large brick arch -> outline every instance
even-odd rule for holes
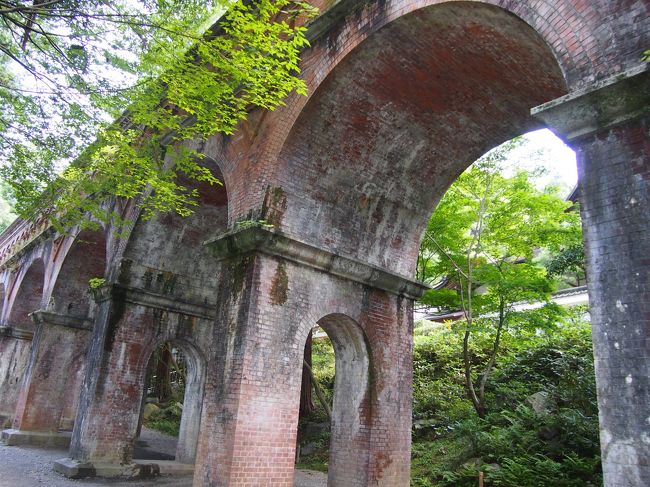
[[[501,8],[474,2],[450,2],[421,9],[400,17],[378,30],[338,63],[303,109],[283,147],[275,167],[274,182],[285,197],[283,212],[269,212],[272,222],[288,233],[330,249],[406,275],[411,275],[421,234],[436,201],[460,173],[484,152],[507,139],[540,126],[530,115],[530,108],[566,93],[564,78],[551,49],[529,25]]]
[[[409,0],[355,2],[344,0],[325,10],[331,2],[317,2],[324,10],[322,17],[311,26],[312,48],[303,55],[302,74],[308,85],[310,98],[295,96],[290,98],[286,107],[272,114],[254,112],[238,133],[222,142],[218,152],[228,161],[224,166],[226,177],[233,182],[229,188],[232,196],[231,222],[257,215],[266,216],[274,198],[283,206],[287,204],[274,190],[284,183],[274,171],[284,162],[279,154],[287,142],[288,134],[302,122],[297,121],[313,97],[323,90],[322,85],[351,56],[363,49],[366,42],[385,34],[386,28],[395,29],[394,23],[402,24],[402,37],[398,39],[385,38],[382,47],[397,49],[408,60],[411,48],[425,45],[432,51],[441,47],[438,39],[427,37],[432,26],[417,20],[429,16],[435,25],[436,20],[444,20],[444,10],[481,9],[485,14],[484,21],[488,21],[488,12],[496,22],[512,22],[508,17],[519,20],[522,30],[527,27],[547,49],[546,58],[555,60],[555,70],[562,73],[562,89],[573,91],[594,81],[638,64],[644,47],[645,26],[642,20],[648,16],[650,7],[644,1],[595,3],[570,0],[557,2],[492,0],[476,2],[452,2],[436,0],[417,1]],[[470,31],[462,42],[473,45],[481,53],[481,40],[474,39]],[[484,65],[477,71],[458,71],[459,76],[481,76],[488,65]],[[523,50],[515,48],[513,53],[501,52],[505,61]],[[375,62],[388,59],[380,54]],[[546,92],[547,100],[554,98],[552,93]],[[391,62],[401,62],[393,54]],[[448,52],[448,57],[453,60],[453,52]],[[357,88],[353,82],[348,89]],[[448,89],[454,89],[453,82]]]

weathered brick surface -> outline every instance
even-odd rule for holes
[[[311,327],[318,323],[330,334],[337,358],[337,374],[333,412],[331,454],[329,475],[331,485],[352,486],[379,485],[407,485],[409,476],[411,405],[410,385],[411,369],[411,306],[401,298],[274,257],[248,255],[225,266],[219,293],[219,311],[212,348],[209,354],[208,378],[194,485],[234,486],[253,485],[292,486],[304,342]]]
[[[0,251],[4,294],[0,322],[34,329],[27,314],[46,305],[58,312],[93,316],[94,323],[70,452],[73,459],[117,463],[130,461],[148,357],[161,340],[177,340],[195,359],[197,396],[206,373],[205,404],[194,400],[191,417],[202,416],[194,482],[196,486],[292,485],[303,346],[310,327],[319,322],[330,335],[338,357],[329,483],[333,486],[406,486],[409,482],[411,399],[411,301],[380,287],[334,273],[325,254],[347,256],[346,264],[377,274],[363,262],[406,276],[411,275],[421,234],[433,207],[456,176],[486,150],[515,135],[540,126],[529,108],[640,65],[641,51],[649,47],[650,5],[644,0],[599,1],[497,0],[466,2],[432,0],[340,1],[323,0],[316,3],[331,10],[311,26],[312,47],[303,54],[302,66],[310,97],[291,96],[286,106],[272,113],[254,111],[233,136],[214,136],[199,146],[228,188],[201,188],[201,209],[190,219],[167,216],[143,222],[134,203],[117,206],[124,216],[138,222],[119,240],[107,228],[105,252],[79,251],[81,239],[45,233],[32,241],[29,229],[14,228]],[[649,356],[647,290],[648,262],[643,250],[648,238],[648,121],[612,125],[579,142],[584,222],[588,246],[605,472],[608,487],[648,485]],[[217,262],[202,243],[231,229],[242,219],[264,219],[285,235],[325,251],[320,263],[256,251]],[[4,338],[0,344],[0,413],[16,406],[18,382],[30,343]],[[56,383],[24,382],[20,421],[50,407],[41,400]],[[198,422],[186,418],[178,457],[192,462]],[[112,284],[97,306],[87,300],[86,280],[104,275]],[[50,359],[40,348],[32,353],[33,379]],[[73,416],[74,401],[56,405],[65,423]],[[102,233],[87,237],[103,243]]]
[[[639,120],[594,135],[577,143],[581,181],[583,223],[587,245],[589,270],[590,297],[599,402],[605,485],[621,487],[650,485],[650,261],[647,250],[650,242],[650,130],[650,117]]]
[[[31,344],[30,340],[24,340],[8,337],[0,337],[0,421],[9,420],[13,419],[20,388],[22,375],[28,363]]]
[[[89,330],[81,330],[42,322],[37,328],[32,343],[29,363],[23,376],[13,422],[13,428],[26,431],[57,432],[63,423],[69,427],[74,418],[75,408],[80,386],[78,372],[84,370],[84,364],[89,335]]]

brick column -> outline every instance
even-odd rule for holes
[[[283,341],[280,332],[266,315],[262,302],[267,300],[260,296],[260,257],[246,256],[230,260],[225,266],[218,295],[218,314],[209,355],[205,395],[195,468],[194,485],[215,487],[257,485],[291,487],[293,483],[297,416],[297,402],[300,391],[300,380],[295,380],[294,370],[302,357],[302,350],[291,349],[291,341]]]
[[[96,290],[95,298],[98,303],[93,334],[88,353],[87,370],[70,446],[69,457],[55,462],[54,469],[68,477],[77,478],[92,476],[109,477],[136,477],[151,474],[157,467],[150,462],[135,462],[133,456],[145,385],[146,367],[156,345],[165,341],[190,339],[195,325],[199,328],[214,320],[214,311],[209,307],[184,301],[150,291],[109,283]],[[195,454],[196,437],[200,415],[204,374],[202,355],[194,348],[184,349],[188,363],[188,387],[193,388],[184,395],[186,399],[179,438],[178,461],[191,463]]]
[[[98,303],[94,324],[93,334],[88,351],[87,369],[69,451],[70,458],[60,460],[54,464],[54,469],[70,477],[82,477],[96,475],[96,464],[131,465],[133,442],[140,410],[142,385],[146,364],[141,365],[138,361],[142,348],[140,340],[136,341],[135,336],[127,337],[128,327],[124,325],[126,310],[126,292],[122,289],[109,284],[95,290],[95,299]],[[128,476],[133,469],[126,468],[123,473]],[[138,331],[138,327],[133,325],[133,332]],[[148,337],[139,337],[144,341]]]
[[[79,393],[75,374],[82,365],[88,343],[90,322],[80,318],[43,311],[36,311],[31,315],[36,325],[29,362],[23,377],[13,422],[13,432],[3,432],[3,439],[9,444],[23,444],[27,443],[67,445],[70,439],[56,434],[59,430],[64,409],[70,396]]]
[[[226,487],[257,485],[276,487],[292,487],[304,342],[311,327],[318,322],[329,335],[336,351],[337,371],[333,409],[329,485],[342,487],[409,486],[410,459],[412,323],[410,300],[403,297],[421,292],[425,288],[409,280],[355,260],[345,258],[262,228],[252,228],[227,235],[209,244],[224,263],[218,298],[218,314],[208,366],[208,375],[194,481],[195,486]]]
[[[31,347],[31,341],[33,337],[33,332],[14,328],[7,326],[0,326],[0,427],[8,427],[13,420],[18,396],[23,373],[27,366]]]
[[[650,154],[649,132],[650,78],[646,65],[540,107],[532,111],[567,139],[578,154],[580,183],[579,189],[588,267],[588,284],[590,300],[600,421],[600,432],[605,487],[640,487],[650,485]]]

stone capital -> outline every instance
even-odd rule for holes
[[[349,257],[345,257],[294,239],[276,230],[261,226],[254,226],[243,229],[232,231],[204,243],[213,253],[220,260],[252,253],[260,253],[285,259],[289,261],[395,294],[412,299],[418,299],[429,287],[425,284]]]
[[[27,340],[31,341],[33,338],[33,332],[31,331],[21,329],[9,326],[0,326],[0,337],[14,338],[21,340]]]
[[[599,81],[584,89],[573,92],[532,109],[531,114],[569,142],[577,141],[582,138],[643,116],[650,112],[650,77],[647,62],[641,65],[604,80]]]
[[[110,300],[121,300],[129,303],[163,310],[169,312],[192,316],[202,319],[213,320],[216,316],[216,312],[213,306],[200,303],[185,301],[173,296],[166,295],[143,289],[123,285],[123,284],[112,282],[107,282],[93,290],[94,299],[98,303]]]
[[[59,313],[42,310],[37,310],[30,314],[31,317],[35,324],[40,325],[38,324],[53,326],[58,326],[67,328],[71,328],[83,330],[90,330],[92,327],[92,321],[88,319],[70,315]]]

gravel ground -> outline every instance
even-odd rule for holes
[[[67,456],[67,449],[50,449],[30,447],[8,447],[0,442],[0,487],[96,487],[124,485],[130,487],[190,487],[192,483],[191,477],[170,477],[162,476],[155,479],[139,481],[109,480],[70,480],[53,471],[52,462]],[[145,444],[138,448],[136,457],[142,458],[146,455],[150,455],[156,452],[166,455],[173,455],[175,448],[175,439],[151,430],[145,430],[141,437]],[[327,483],[326,474],[311,471],[297,470],[294,487],[326,487]]]

